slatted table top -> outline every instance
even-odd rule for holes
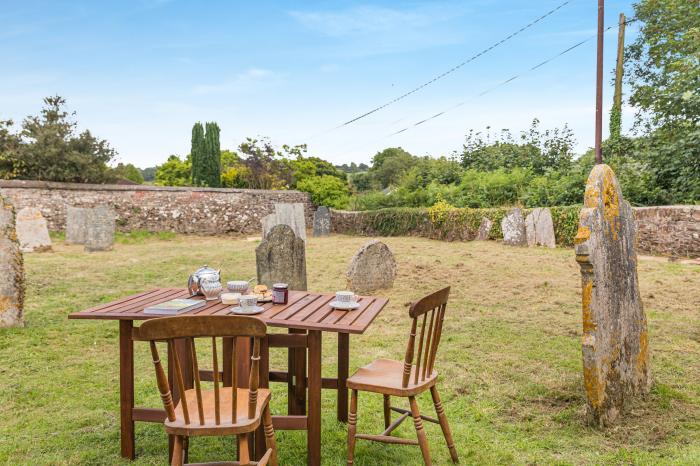
[[[358,297],[360,308],[350,311],[333,309],[329,304],[335,297],[335,293],[319,293],[296,291],[289,291],[288,304],[280,305],[270,303],[262,304],[266,311],[256,316],[270,326],[277,327],[359,334],[363,333],[388,303],[388,298],[367,296]],[[161,317],[157,315],[144,314],[143,310],[147,307],[173,299],[189,297],[188,290],[183,288],[157,288],[96,306],[92,308],[70,314],[69,319],[143,320]],[[218,300],[208,302],[204,306],[179,315],[227,315],[232,306],[223,304]]]

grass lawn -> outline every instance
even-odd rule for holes
[[[639,265],[640,285],[648,318],[654,387],[648,399],[635,403],[619,425],[604,431],[586,427],[581,365],[580,274],[572,251],[510,248],[494,242],[449,243],[416,238],[387,238],[386,242],[396,255],[399,269],[394,289],[385,292],[391,303],[363,336],[351,336],[351,371],[377,357],[402,358],[410,323],[403,303],[450,283],[453,289],[436,366],[441,375],[438,385],[463,464],[700,464],[700,267],[641,258]],[[53,253],[27,255],[26,328],[0,330],[0,462],[7,464],[130,464],[119,459],[117,322],[110,321],[68,321],[68,313],[156,286],[184,286],[189,273],[205,263],[222,268],[223,280],[255,276],[254,242],[243,238],[133,235],[121,238],[114,251],[90,254],[57,240]],[[344,289],[347,262],[367,238],[337,236],[307,241],[308,288],[317,291]],[[345,464],[346,427],[336,422],[334,391],[323,391],[323,463],[331,465]],[[419,448],[377,444],[359,440],[356,449],[356,464],[421,464]],[[167,464],[167,440],[161,425],[138,423],[136,464]],[[136,404],[161,407],[147,345],[136,344]],[[230,459],[234,452],[233,439],[197,439],[191,443],[190,462]],[[379,433],[383,426],[380,395],[360,394],[357,432]],[[277,432],[281,464],[305,465],[305,434],[298,432]],[[449,464],[449,456],[438,426],[427,422],[426,429],[435,464]],[[324,373],[335,374],[335,337],[324,340]],[[286,406],[286,386],[273,384],[273,412],[281,413]],[[283,368],[284,354],[273,349],[272,367]],[[398,433],[414,439],[413,423],[405,422]],[[425,414],[433,415],[429,394],[419,401]]]

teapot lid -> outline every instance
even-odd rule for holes
[[[200,276],[198,275],[209,274],[217,274],[220,272],[217,270],[212,268],[205,264],[204,266],[196,270],[194,274],[195,275]]]

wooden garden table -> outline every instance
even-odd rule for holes
[[[359,298],[360,308],[354,311],[333,310],[328,303],[334,298],[334,294],[290,291],[287,305],[264,304],[265,311],[257,316],[270,327],[288,328],[288,334],[270,333],[262,344],[260,367],[260,387],[268,387],[270,382],[288,382],[288,416],[273,416],[274,428],[280,430],[298,429],[307,430],[308,464],[319,465],[321,455],[321,388],[337,389],[337,416],[339,421],[347,423],[348,405],[347,381],[349,368],[349,334],[363,334],[388,302],[387,298],[366,296]],[[135,459],[134,422],[138,421],[163,423],[166,412],[162,409],[136,407],[134,403],[134,348],[132,336],[135,321],[161,317],[142,313],[145,307],[172,299],[189,297],[188,290],[181,288],[157,288],[68,315],[72,319],[102,319],[119,321],[121,457]],[[338,333],[338,375],[333,378],[321,378],[322,332]],[[289,371],[269,371],[269,351],[270,347],[289,348]],[[204,306],[182,315],[226,315],[230,306],[217,301],[210,301]],[[244,370],[249,364],[249,348],[239,341],[237,350],[239,370]],[[230,368],[233,351],[232,339],[224,340],[223,367]],[[168,369],[174,399],[178,400],[180,395],[172,382],[171,355],[169,355]],[[187,388],[192,388],[193,378],[190,364],[183,363],[189,372],[185,374]],[[181,359],[187,361],[189,352],[185,351],[184,340],[176,348]],[[225,385],[231,385],[230,369],[220,374]],[[202,380],[213,380],[212,371],[200,370]],[[264,446],[264,435],[256,435],[257,447]],[[308,351],[308,373],[305,365]],[[306,396],[308,387],[308,413]],[[248,381],[239,381],[243,386]]]

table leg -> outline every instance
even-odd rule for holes
[[[337,412],[337,418],[339,422],[348,423],[348,398],[347,381],[349,374],[349,334],[345,333],[338,333],[338,371]]]
[[[132,460],[135,459],[135,440],[133,415],[134,401],[134,348],[132,338],[133,321],[129,320],[119,320],[119,327],[120,381],[120,402],[121,456]]]
[[[321,332],[317,330],[310,330],[308,333],[308,345],[309,357],[308,370],[309,374],[308,381],[308,401],[307,438],[308,464],[312,466],[320,465],[321,459],[321,386],[322,382],[321,373],[322,344]]]
[[[306,374],[306,348],[289,348],[288,353],[288,414],[293,415],[304,415],[306,412],[306,388],[305,384]],[[299,329],[289,329],[289,333],[306,333],[306,331]]]

